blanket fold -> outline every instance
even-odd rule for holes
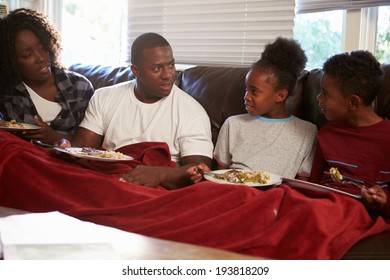
[[[238,185],[219,184],[206,181],[174,191],[169,191],[161,188],[153,189],[119,181],[114,175],[138,164],[161,164],[165,166],[172,166],[169,158],[162,143],[132,145],[123,148],[137,160],[126,167],[104,164],[110,172],[102,172],[100,165],[86,168],[78,164],[51,157],[46,150],[24,141],[7,132],[0,131],[0,205],[35,212],[59,211],[79,219],[153,237],[207,246],[274,259],[339,259],[357,242],[366,237],[390,230],[390,226],[380,217],[376,220],[372,220],[360,200],[329,192],[317,193],[312,196],[297,191],[284,184],[279,187],[264,190]],[[154,157],[156,151],[158,156]]]

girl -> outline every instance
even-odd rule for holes
[[[303,179],[307,180],[310,174],[314,150],[314,146],[317,130],[316,126],[309,122],[300,119],[288,113],[285,106],[287,98],[293,93],[293,89],[301,72],[304,68],[307,60],[305,55],[299,44],[293,40],[278,37],[273,43],[266,46],[260,60],[253,65],[246,77],[246,91],[244,99],[247,114],[232,116],[227,119],[221,128],[214,152],[214,158],[218,165],[218,170],[227,168],[261,170],[280,175],[284,177]],[[194,182],[201,180],[201,175],[196,173],[196,169],[189,169],[189,174]],[[198,169],[207,170],[205,166],[199,165]]]

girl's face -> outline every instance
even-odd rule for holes
[[[274,117],[273,113],[276,109],[276,105],[278,98],[278,92],[274,91],[275,85],[275,79],[273,75],[263,69],[255,67],[250,70],[246,76],[246,92],[244,98],[245,103],[245,107],[247,111],[250,115],[255,116],[259,115],[265,117]]]
[[[48,51],[45,50],[37,36],[30,30],[21,30],[16,34],[15,39],[15,49],[18,68],[20,72],[22,78],[27,84],[31,81],[35,82],[40,81],[44,81],[48,79],[51,75],[51,65]]]
[[[333,77],[323,73],[320,83],[321,88],[321,92],[317,96],[317,101],[319,102],[319,106],[322,114],[324,114],[327,120],[332,121],[334,120],[348,117],[350,110],[350,103],[348,97],[344,97],[338,87],[338,83],[337,79]]]

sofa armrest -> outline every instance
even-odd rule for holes
[[[390,260],[390,232],[384,232],[382,233],[368,237],[360,241],[351,248],[343,257],[343,259],[350,260],[375,260],[373,259],[380,260]]]

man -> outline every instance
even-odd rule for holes
[[[213,147],[211,139],[210,121],[204,109],[197,101],[174,85],[176,75],[175,62],[171,47],[165,38],[155,33],[147,33],[138,37],[133,43],[131,53],[131,71],[137,76],[135,80],[100,89],[96,91],[89,104],[85,117],[72,141],[72,145],[78,147],[102,147],[112,150],[134,143],[145,142],[165,142],[169,147],[172,158],[181,168],[154,167],[140,166],[123,176],[122,180],[142,185],[154,187],[160,185],[169,188],[184,185],[189,182],[185,172],[186,168],[202,162],[210,166]]]

